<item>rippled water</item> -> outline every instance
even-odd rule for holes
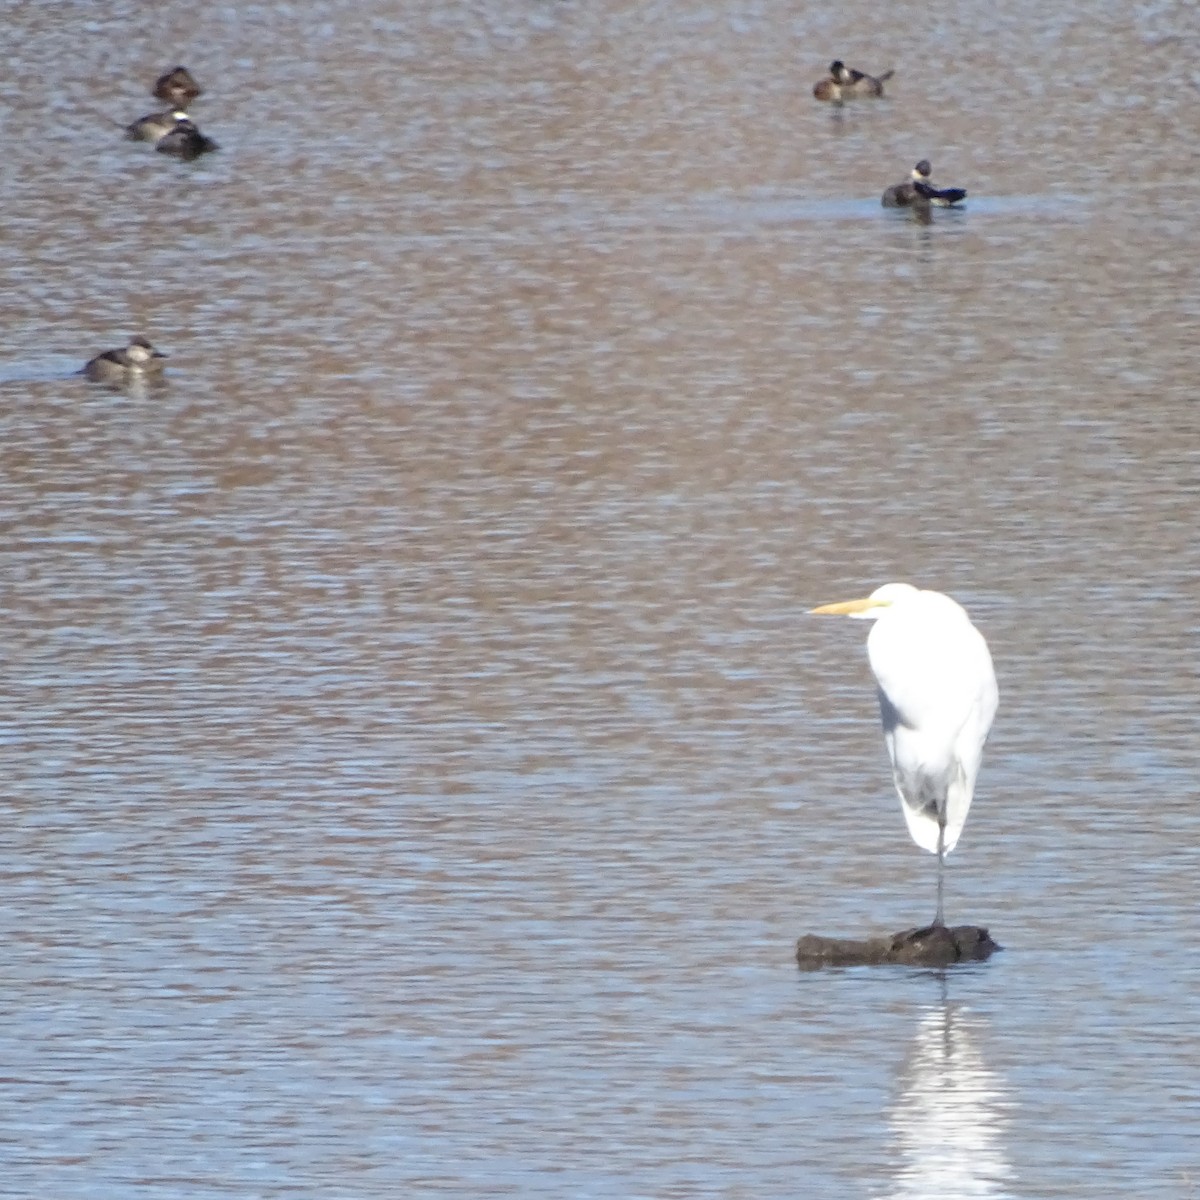
[[[1200,29],[1188,5],[981,3],[937,6],[520,2],[424,5],[362,4],[16,6],[8,15],[0,275],[5,763],[0,901],[7,955],[0,987],[0,1195],[56,1197],[364,1196],[781,1197],[1196,1195],[1200,1173],[1199,969],[1190,951],[1200,873],[1195,714],[1200,440],[1196,195]],[[934,861],[910,844],[890,785],[859,623],[806,620],[804,610],[899,577],[963,600],[992,644],[1002,701],[969,823],[948,869],[948,916],[989,926],[1005,953],[960,971],[796,972],[797,935],[898,930],[933,914]],[[120,126],[153,109],[149,81],[184,60],[208,89],[193,111],[222,150],[186,166],[120,140]],[[164,392],[110,392],[71,373],[137,331],[172,355]],[[923,156],[971,198],[927,227],[879,208],[878,195]],[[896,67],[887,102],[829,111],[809,94],[834,55],[869,70]]]

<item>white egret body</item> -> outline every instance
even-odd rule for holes
[[[958,843],[970,806],[983,750],[998,704],[998,691],[992,661],[985,639],[973,625],[964,609],[947,595],[901,583],[883,585],[866,598],[818,607],[812,613],[845,615],[875,621],[867,640],[868,659],[876,679],[885,739],[907,827],[917,845],[938,855],[938,896],[936,924],[943,923],[943,859]]]

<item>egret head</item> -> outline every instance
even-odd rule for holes
[[[907,583],[889,583],[878,588],[865,598],[823,605],[808,611],[817,615],[844,615],[859,619],[875,619],[883,615],[887,610],[909,598],[918,594],[918,589]]]

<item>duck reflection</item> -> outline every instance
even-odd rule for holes
[[[936,1200],[940,1198],[1009,1196],[1006,1184],[1012,1172],[1004,1152],[1010,1101],[1001,1079],[986,1066],[979,1049],[987,1026],[964,1007],[947,1002],[943,994],[942,1003],[925,1009],[898,1080],[903,1088],[887,1115],[898,1167],[887,1196]]]

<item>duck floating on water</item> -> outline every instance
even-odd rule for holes
[[[151,94],[177,108],[186,108],[193,100],[203,94],[203,90],[186,67],[180,65],[173,68],[159,77],[151,90]]]
[[[951,207],[961,202],[967,195],[966,189],[956,188],[939,189],[933,186],[931,178],[932,167],[929,161],[924,159],[915,164],[909,180],[888,187],[882,195],[882,207],[897,208],[914,208],[927,211],[932,207]]]
[[[134,336],[127,347],[106,351],[89,360],[80,373],[92,381],[118,385],[123,385],[145,381],[154,381],[162,378],[166,355],[155,349],[147,339],[141,336]]]
[[[814,85],[813,94],[819,100],[842,104],[846,99],[867,98],[882,98],[884,93],[883,84],[893,76],[894,70],[890,69],[876,77],[846,66],[841,60],[834,60],[829,66],[829,75]]]
[[[206,153],[220,149],[216,142],[202,134],[198,127],[188,116],[184,114],[175,121],[174,127],[156,142],[155,150],[160,153],[167,154],[185,161],[191,161]]]
[[[126,140],[157,142],[175,129],[179,120],[188,120],[188,114],[184,109],[178,108],[173,110],[149,114],[130,124],[126,129]]]

